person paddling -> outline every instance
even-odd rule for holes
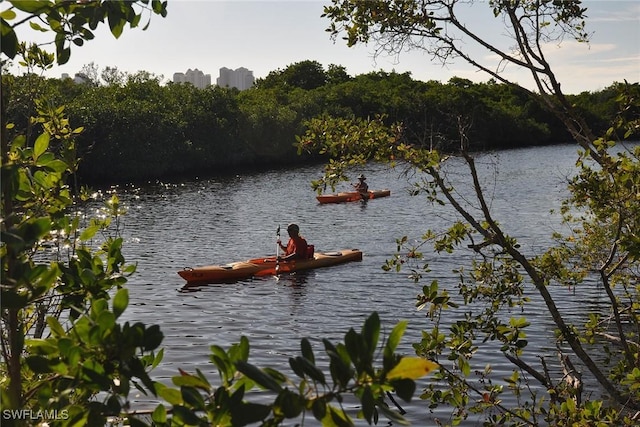
[[[280,240],[277,241],[278,245],[284,250],[284,256],[279,259],[283,260],[306,259],[308,256],[308,246],[307,242],[299,233],[299,225],[291,223],[287,228],[290,238],[286,246],[283,245]]]
[[[366,177],[362,174],[358,177],[359,182],[358,183],[354,185],[355,190],[360,193],[361,197],[364,199],[369,199],[368,184],[364,181],[366,181]]]

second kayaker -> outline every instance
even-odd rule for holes
[[[360,194],[363,199],[367,199],[369,198],[368,189],[368,184],[365,182],[366,178],[362,173],[358,178],[359,182],[357,184],[353,185],[356,191],[360,193]]]

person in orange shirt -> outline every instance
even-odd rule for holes
[[[284,260],[305,259],[308,257],[308,246],[307,242],[299,233],[299,226],[296,224],[290,224],[287,229],[290,238],[286,246],[283,245],[280,240],[276,241],[282,250],[284,250],[284,256],[280,259]]]

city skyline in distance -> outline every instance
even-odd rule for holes
[[[447,82],[452,77],[466,78],[475,82],[486,82],[491,78],[460,61],[444,66],[420,51],[404,52],[397,57],[379,56],[374,59],[371,45],[348,48],[343,40],[332,41],[326,31],[330,21],[320,17],[327,2],[312,0],[282,1],[211,1],[175,0],[169,2],[167,18],[153,16],[148,30],[126,28],[120,39],[116,40],[105,25],[98,28],[95,39],[73,49],[69,64],[54,67],[45,74],[49,77],[59,77],[64,73],[73,75],[92,62],[101,69],[111,66],[129,74],[144,71],[163,77],[163,82],[171,81],[176,68],[196,68],[210,74],[223,67],[234,69],[245,67],[253,71],[256,79],[266,77],[269,72],[286,69],[290,65],[307,60],[316,61],[326,68],[332,64],[344,67],[350,76],[380,71],[404,73],[409,71],[415,80]],[[640,77],[640,2],[588,0],[582,3],[587,9],[587,31],[593,33],[590,44],[579,44],[567,38],[563,43],[548,50],[548,58],[566,94],[601,90],[617,81],[638,82]],[[474,4],[470,22],[476,22],[483,31],[501,32],[501,23],[491,16],[490,6],[484,4]],[[35,34],[27,28],[18,31],[22,41],[44,41],[45,34]],[[522,85],[528,87],[527,76],[518,74],[513,77]]]

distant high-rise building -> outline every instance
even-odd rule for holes
[[[178,72],[173,74],[173,83],[190,83],[197,88],[203,89],[211,85],[211,74],[205,74],[201,71],[197,69],[194,70],[188,69],[186,73]]]
[[[220,87],[233,87],[241,90],[245,90],[251,88],[255,81],[253,74],[253,72],[243,67],[234,70],[224,67],[220,69],[220,77],[217,78],[217,85]]]
[[[77,84],[81,84],[89,82],[90,80],[87,76],[81,73],[76,73],[73,79],[73,82]],[[67,73],[62,73],[61,75],[61,79],[63,80],[67,79],[71,79],[70,75]]]

